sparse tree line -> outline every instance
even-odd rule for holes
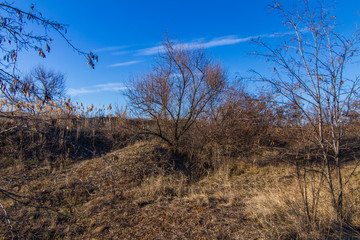
[[[235,82],[228,78],[222,65],[209,57],[203,49],[188,49],[166,38],[163,43],[163,52],[159,53],[150,72],[140,77],[131,79],[129,83],[131,87],[124,93],[128,100],[127,110],[107,115],[103,109],[91,115],[94,109],[75,104],[64,98],[64,76],[40,67],[24,77],[20,77],[16,64],[18,54],[23,50],[35,49],[42,58],[50,50],[51,38],[47,35],[37,35],[22,28],[26,21],[52,29],[65,38],[66,26],[55,22],[49,22],[31,7],[31,11],[25,12],[1,2],[0,9],[9,16],[0,18],[0,45],[3,55],[0,79],[0,86],[2,91],[0,129],[2,167],[20,163],[30,166],[47,163],[57,167],[67,161],[74,161],[102,154],[142,139],[159,139],[176,153],[184,156],[183,170],[187,172],[196,180],[213,171],[228,160],[237,161],[259,155],[268,150],[276,151],[276,158],[268,161],[285,161],[295,166],[303,204],[303,210],[309,225],[316,226],[318,219],[318,204],[324,192],[330,196],[329,207],[334,209],[339,223],[346,223],[349,213],[346,191],[348,185],[352,180],[359,163],[358,141],[359,119],[359,73],[347,72],[347,67],[358,61],[359,30],[348,36],[339,32],[332,12],[325,6],[313,6],[311,1],[303,0],[298,8],[289,10],[276,1],[271,7],[282,16],[284,23],[292,31],[280,37],[281,45],[273,46],[260,39],[253,40],[260,50],[254,54],[264,57],[275,68],[272,76],[263,75],[259,70],[253,70],[253,80],[261,80],[272,91],[257,93],[247,92],[243,81]],[[74,47],[81,54],[87,56],[88,64],[93,67],[97,57],[91,53],[87,54]],[[354,171],[349,175],[342,174],[344,166],[352,162]]]

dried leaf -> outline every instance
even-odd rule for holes
[[[44,58],[46,57],[43,51],[41,50],[43,49],[39,49],[38,51],[40,56]]]

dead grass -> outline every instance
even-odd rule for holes
[[[260,171],[269,170],[265,173],[258,172],[257,176],[263,176],[263,180],[261,184],[251,189],[246,200],[246,213],[258,227],[260,233],[263,238],[268,239],[337,239],[341,236],[345,239],[358,239],[360,235],[358,230],[351,226],[358,226],[358,218],[360,211],[357,203],[359,198],[359,182],[357,182],[358,174],[356,173],[351,186],[349,185],[345,192],[346,198],[345,208],[347,211],[347,223],[338,223],[335,210],[331,206],[331,201],[329,192],[325,187],[321,190],[319,200],[316,207],[316,217],[310,222],[307,217],[303,200],[295,173],[291,173],[291,168],[288,167],[282,168],[278,166],[274,169],[264,168]],[[345,172],[348,176],[355,167],[351,164],[346,167]],[[337,225],[345,224],[349,230],[341,232]],[[312,192],[309,187],[307,193],[312,201]],[[310,207],[314,207],[310,201]],[[282,174],[279,170],[285,171]]]
[[[176,168],[171,161],[172,156],[164,146],[154,142],[140,142],[98,158],[88,160],[70,165],[62,169],[45,167],[29,171],[23,168],[11,167],[0,169],[0,184],[3,189],[24,197],[16,197],[29,205],[27,207],[0,194],[0,200],[11,217],[14,234],[22,239],[323,239],[338,234],[332,211],[325,202],[320,202],[319,217],[315,227],[304,220],[303,208],[298,189],[295,168],[286,164],[269,164],[261,166],[248,161],[237,160],[225,161],[224,165],[214,172],[196,182],[192,181],[186,173]],[[356,228],[359,224],[360,209],[359,204],[360,171],[357,171],[346,194],[350,197],[346,205],[350,225],[346,226],[347,236],[352,236],[356,239]],[[9,232],[9,227],[1,219],[0,232]],[[4,239],[11,239],[10,235],[4,235]],[[351,169],[349,164],[347,171],[349,173]]]

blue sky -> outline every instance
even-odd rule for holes
[[[41,59],[35,52],[23,53],[19,60],[21,71],[26,72],[38,65],[42,65],[48,68],[65,74],[68,93],[72,100],[82,102],[86,105],[93,103],[98,106],[110,104],[124,106],[125,102],[121,94],[129,78],[138,76],[149,71],[162,40],[167,33],[171,39],[175,39],[187,44],[203,46],[209,55],[222,63],[230,78],[246,75],[248,70],[256,68],[259,72],[267,67],[262,60],[248,54],[255,49],[249,40],[253,37],[260,36],[266,36],[268,41],[274,41],[271,34],[286,31],[277,15],[270,12],[267,6],[272,1],[264,0],[223,0],[219,1],[173,0],[105,0],[101,1],[87,0],[16,0],[14,5],[23,9],[29,9],[31,3],[48,18],[62,23],[69,24],[67,36],[74,45],[86,51],[92,51],[99,56],[99,62],[93,70],[86,65],[86,60],[69,48],[63,40],[55,37],[51,52],[45,59]],[[355,22],[359,19],[360,1],[354,0],[339,0],[336,4],[336,13],[338,22],[343,23],[344,32],[348,31],[355,26]]]

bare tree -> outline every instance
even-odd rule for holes
[[[254,41],[267,51],[258,54],[262,55],[275,64],[273,77],[266,77],[257,73],[260,78],[269,83],[279,94],[300,109],[306,119],[303,123],[311,126],[313,131],[311,135],[313,142],[320,150],[322,160],[320,166],[306,166],[302,174],[318,172],[322,181],[326,183],[330,191],[333,206],[339,219],[343,219],[344,186],[349,180],[343,176],[341,156],[341,145],[348,122],[347,117],[353,105],[352,103],[355,98],[355,94],[359,88],[359,76],[352,72],[347,70],[358,56],[359,31],[355,30],[351,35],[346,35],[339,32],[335,17],[330,7],[321,4],[314,6],[310,0],[300,0],[295,8],[289,10],[276,0],[271,7],[283,18],[284,25],[292,31],[279,38],[284,42],[280,46],[274,47],[260,39]],[[316,218],[316,209],[312,208],[312,212],[307,208],[307,214],[310,220]],[[307,185],[305,181],[302,191],[304,200],[308,204]],[[313,192],[318,197],[321,189]]]
[[[26,103],[32,103],[31,106],[38,106],[38,109],[33,108],[27,109],[34,113],[40,113],[44,105],[50,103],[50,101],[58,101],[65,96],[65,78],[63,74],[55,72],[51,70],[46,70],[43,66],[38,66],[32,70],[29,74],[24,77],[23,83],[27,86],[27,90],[17,93],[17,99],[24,101]]]
[[[188,49],[180,44],[175,44],[166,38],[163,44],[163,50],[159,55],[155,64],[149,73],[141,77],[132,80],[126,94],[129,100],[129,103],[136,116],[143,118],[150,118],[154,124],[143,127],[142,132],[148,134],[154,135],[162,139],[170,145],[177,149],[181,140],[184,136],[202,115],[207,107],[212,101],[216,101],[222,91],[224,90],[226,79],[224,71],[219,64],[214,62],[204,53],[203,49]]]
[[[0,63],[0,85],[1,95],[16,104],[16,93],[20,91],[25,92],[29,90],[29,86],[21,80],[20,74],[17,68],[17,62],[19,54],[23,51],[27,51],[32,50],[37,52],[39,56],[45,58],[47,53],[50,53],[50,47],[53,41],[53,40],[50,34],[52,31],[65,40],[65,42],[79,54],[87,58],[88,65],[94,68],[94,64],[97,60],[97,56],[91,52],[87,53],[75,47],[69,40],[66,35],[67,31],[67,26],[63,24],[51,20],[43,16],[41,12],[37,11],[33,4],[31,5],[28,11],[14,7],[14,4],[7,3],[6,1],[0,1],[0,50],[1,54]]]

